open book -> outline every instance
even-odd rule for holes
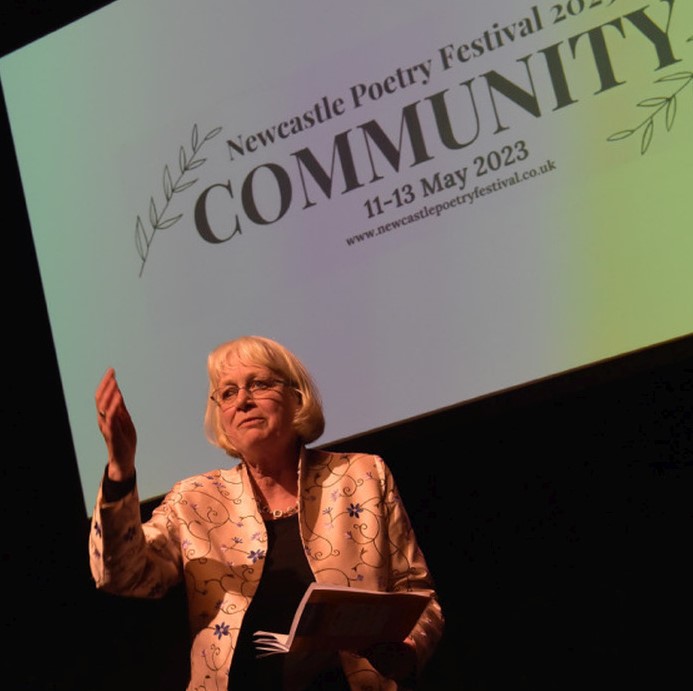
[[[254,632],[254,639],[259,658],[279,653],[348,650],[360,650],[376,643],[391,642],[401,642],[410,632],[431,598],[431,593],[418,591],[406,591],[386,592],[332,585],[320,584],[313,582],[307,589],[295,613],[289,633],[258,631]]]

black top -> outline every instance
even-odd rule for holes
[[[298,527],[298,514],[289,517],[266,521],[268,540],[265,561],[261,581],[244,618],[230,672],[229,689],[235,691],[247,689],[281,689],[283,655],[279,654],[257,659],[253,641],[254,631],[261,630],[288,633],[296,609],[307,587],[314,579],[303,550]]]
[[[308,585],[314,580],[300,538],[297,514],[289,517],[267,521],[268,542],[266,560],[258,589],[244,618],[229,676],[229,691],[278,691],[282,689],[283,666],[286,656],[281,653],[257,659],[253,641],[253,633],[258,630],[288,633],[297,607]],[[334,665],[323,672],[303,691],[348,691],[349,687],[340,665],[335,656]]]

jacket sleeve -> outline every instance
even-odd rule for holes
[[[381,480],[383,484],[383,499],[387,514],[387,527],[390,546],[390,577],[389,590],[421,590],[431,594],[432,598],[410,634],[416,646],[417,662],[417,670],[422,670],[432,655],[442,636],[444,628],[444,618],[431,573],[418,543],[408,515],[400,497],[393,475],[383,460],[376,456],[376,466],[381,474]]]
[[[160,598],[182,578],[182,564],[180,543],[173,505],[176,494],[175,487],[154,511],[151,519],[143,524],[141,520],[139,499],[136,487],[118,501],[108,502],[104,500],[103,487],[100,487],[91,521],[89,544],[90,569],[97,587],[113,594],[149,598]]]

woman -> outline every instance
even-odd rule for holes
[[[192,637],[189,690],[294,689],[396,689],[412,685],[442,636],[443,618],[430,574],[388,468],[379,457],[367,454],[332,453],[305,448],[323,433],[324,419],[319,393],[304,366],[290,351],[268,338],[245,336],[220,345],[208,356],[209,394],[204,424],[208,440],[239,461],[235,466],[194,476],[176,483],[146,523],[141,523],[135,476],[136,431],[112,369],[107,370],[95,394],[99,426],[107,447],[108,461],[93,513],[90,540],[90,565],[97,587],[121,595],[158,598],[184,578]],[[256,658],[251,635],[258,630],[288,632],[296,606],[311,581],[378,590],[424,590],[434,596],[406,640],[364,651],[340,651],[323,659],[295,661],[293,654]]]

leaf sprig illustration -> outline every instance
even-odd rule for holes
[[[150,229],[147,229],[140,215],[137,216],[135,232],[135,242],[138,253],[142,261],[139,274],[141,276],[148,257],[150,247],[157,231],[168,229],[180,220],[184,214],[166,216],[170,204],[174,194],[182,192],[196,183],[198,178],[184,181],[185,175],[205,164],[206,159],[197,157],[203,145],[221,132],[222,128],[218,127],[212,130],[200,140],[197,123],[192,128],[189,156],[184,146],[180,146],[178,158],[178,174],[174,180],[168,164],[164,166],[162,183],[164,199],[164,205],[159,209],[153,196],[150,199],[148,218]]]
[[[653,83],[682,82],[681,86],[668,96],[660,96],[647,98],[641,101],[636,105],[639,107],[652,109],[651,114],[636,127],[619,131],[609,136],[606,141],[612,142],[623,140],[642,130],[640,145],[641,156],[645,154],[649,148],[654,132],[654,125],[656,116],[663,112],[664,116],[666,131],[670,131],[673,126],[677,112],[677,98],[686,87],[693,82],[693,72],[684,71],[671,74],[658,79]]]

